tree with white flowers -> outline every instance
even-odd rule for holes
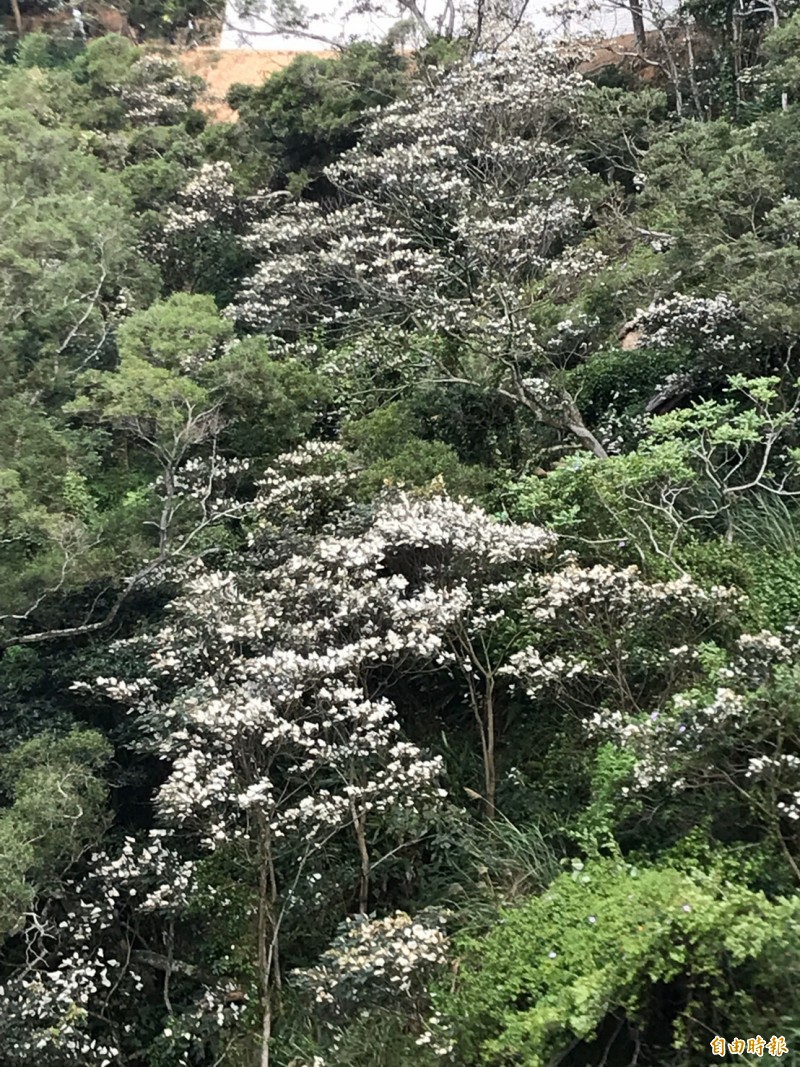
[[[352,842],[357,870],[357,911],[369,912],[372,871],[381,850],[395,850],[423,830],[443,798],[443,761],[403,738],[398,712],[388,694],[394,679],[419,686],[423,671],[449,671],[462,687],[481,740],[486,814],[494,815],[497,778],[495,754],[499,710],[497,669],[502,656],[496,637],[504,629],[507,606],[519,601],[535,567],[554,545],[552,536],[537,526],[499,524],[478,508],[437,495],[417,498],[403,494],[388,497],[366,521],[343,500],[315,535],[313,505],[306,514],[304,541],[280,516],[293,512],[292,498],[334,497],[348,477],[331,469],[337,448],[312,448],[284,458],[265,478],[251,513],[249,564],[234,571],[211,571],[199,563],[187,574],[166,626],[145,642],[151,666],[140,679],[98,678],[93,687],[134,708],[147,743],[172,768],[155,800],[164,825],[193,834],[206,852],[237,841],[250,853],[256,874],[258,972],[262,1005],[262,1064],[268,1064],[274,1009],[282,984],[281,935],[287,915],[303,905],[309,883],[316,892],[328,871],[325,858],[333,843]]]
[[[431,85],[418,84],[406,98],[373,113],[359,144],[325,171],[342,195],[338,206],[285,202],[282,194],[273,198],[269,215],[253,227],[245,243],[261,261],[235,300],[231,313],[246,328],[297,338],[314,327],[324,327],[331,345],[350,337],[378,334],[382,348],[392,336],[401,345],[411,331],[423,336],[418,373],[436,381],[476,385],[496,392],[529,410],[538,420],[568,435],[603,459],[607,450],[586,424],[574,396],[566,389],[558,356],[542,344],[531,318],[537,286],[565,272],[575,276],[598,269],[603,257],[579,244],[591,209],[584,189],[587,175],[571,147],[586,84],[566,57],[523,33],[499,52],[460,63]]]
[[[184,961],[176,949],[176,923],[196,889],[195,862],[180,857],[179,843],[164,830],[155,829],[138,841],[131,837],[89,855],[82,871],[65,880],[56,896],[38,901],[27,912],[21,932],[18,964],[0,986],[4,1006],[0,1024],[0,1047],[8,1067],[24,1067],[34,1061],[49,1067],[105,1067],[130,1061],[143,1037],[134,1024],[143,998],[155,991],[162,1003],[167,1022],[159,1028],[151,1017],[144,1026],[153,1033],[156,1048],[166,1051],[175,1067],[188,1067],[232,1030],[246,1006],[229,980],[213,976],[196,963]],[[180,1007],[173,988],[180,984]]]

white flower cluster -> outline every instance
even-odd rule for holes
[[[741,786],[769,778],[777,793],[791,797],[778,803],[776,808],[793,820],[797,818],[794,792],[800,792],[800,757],[784,752],[776,754],[774,749],[785,742],[787,725],[782,714],[761,698],[762,688],[780,666],[795,661],[797,652],[796,634],[791,630],[782,636],[768,631],[739,636],[730,664],[716,671],[719,682],[711,696],[697,689],[676,693],[658,709],[645,714],[627,714],[618,708],[596,711],[586,725],[591,736],[612,741],[635,756],[632,773],[634,791],[645,790],[658,783],[670,785],[673,790],[687,789],[699,780],[710,780],[722,765],[730,766],[729,775],[740,776],[742,762],[746,765]],[[679,658],[687,656],[686,645],[673,650]],[[755,750],[760,754],[744,758],[746,752]]]
[[[215,451],[211,456],[190,456],[172,473],[172,492],[178,497],[195,501],[204,506],[207,515],[241,509],[232,499],[229,487],[250,470],[250,461],[246,459],[222,457]],[[162,495],[166,488],[163,476],[153,484],[153,488]]]
[[[143,844],[127,836],[118,852],[113,856],[106,854],[96,854],[91,857],[91,880],[102,882],[111,901],[125,895],[135,899],[135,907],[142,912],[177,912],[186,906],[194,883],[195,864],[190,860],[181,860],[165,830],[150,830],[148,840]]]
[[[632,330],[641,332],[636,346],[667,350],[679,345],[690,345],[693,350],[701,349],[706,361],[750,351],[749,330],[741,310],[726,294],[721,293],[712,298],[707,298],[680,294],[654,302],[645,310],[640,310],[632,322]]]
[[[789,753],[783,753],[777,756],[765,756],[753,757],[748,761],[747,778],[765,779],[770,780],[787,799],[778,801],[777,808],[780,813],[794,823],[800,822],[800,757]]]
[[[141,729],[172,768],[157,798],[162,817],[174,825],[196,827],[209,847],[252,831],[253,819],[265,821],[277,846],[320,848],[330,837],[370,819],[392,824],[426,816],[443,799],[441,758],[428,756],[401,736],[395,708],[388,699],[371,693],[396,672],[445,668],[470,678],[477,669],[471,638],[501,622],[508,602],[519,602],[531,587],[532,571],[554,546],[554,536],[534,525],[502,525],[478,508],[440,496],[417,498],[400,493],[387,498],[367,521],[349,515],[344,492],[338,518],[342,532],[309,533],[307,508],[299,518],[307,537],[299,546],[291,535],[288,550],[255,551],[258,540],[286,538],[286,516],[309,485],[308,467],[340,459],[336,448],[313,444],[282,459],[282,470],[267,477],[251,510],[257,524],[252,568],[236,574],[197,567],[184,580],[184,593],[172,606],[173,619],[151,642],[152,677],[125,686],[117,679],[98,679],[97,688],[127,703],[139,693]],[[338,475],[322,476],[321,500],[342,489]],[[173,695],[160,701],[151,681],[160,677]],[[153,906],[168,902],[153,889],[148,898]]]
[[[721,733],[727,731],[732,733],[743,729],[749,714],[749,702],[744,696],[727,687],[718,687],[710,701],[692,694],[677,694],[664,709],[633,719],[618,711],[602,711],[594,713],[587,726],[589,733],[605,740],[612,740],[634,754],[633,781],[635,791],[646,790],[657,783],[668,783],[675,790],[686,788],[685,767],[687,760],[696,763],[698,753],[702,753],[701,759],[712,762],[715,745]]]
[[[642,413],[632,414],[627,411],[619,412],[612,406],[607,409],[603,416],[594,427],[595,435],[602,441],[608,455],[619,455],[634,447],[636,443],[645,439],[651,430],[652,423],[649,415]],[[616,402],[618,396],[611,398]]]
[[[528,695],[534,698],[549,690],[559,691],[566,683],[579,676],[593,673],[588,660],[579,656],[566,657],[559,655],[543,657],[538,649],[529,647],[511,657],[510,663],[501,669],[504,674],[523,681]]]
[[[685,574],[673,580],[652,582],[644,579],[636,566],[621,568],[603,564],[587,567],[571,562],[562,569],[540,577],[537,582],[537,594],[527,604],[536,621],[565,620],[568,626],[573,621],[613,616],[616,629],[631,629],[641,626],[643,622],[668,608],[680,608],[694,616],[708,605],[714,603],[734,603],[739,595],[732,587],[715,586],[706,591]]]
[[[213,1035],[231,1033],[248,1008],[247,997],[230,982],[220,982],[217,986],[205,989],[191,1009],[170,1020],[170,1025],[163,1030],[163,1037],[168,1043],[171,1055],[169,1062],[177,1067],[191,1067],[198,1062],[198,1056],[206,1055],[208,1037]]]
[[[424,998],[427,981],[447,960],[447,937],[444,929],[445,915],[428,911],[413,918],[402,911],[381,919],[361,916],[348,920],[317,966],[293,972],[292,977],[295,983],[306,990],[331,1019],[345,1014],[353,1003],[362,1008],[366,1002],[377,1003],[405,999],[413,1007]]]
[[[197,91],[192,81],[185,76],[180,65],[153,54],[145,54],[132,66],[129,81],[117,90],[130,121],[143,125],[170,125],[181,121],[193,105],[197,95]]]
[[[433,364],[432,356],[423,349],[416,348],[410,341],[408,333],[399,326],[380,327],[375,326],[366,334],[357,336],[330,352],[319,352],[319,371],[328,377],[333,395],[343,406],[351,418],[369,414],[377,406],[403,397],[429,372]]]
[[[399,738],[395,709],[389,701],[367,695],[370,672],[406,665],[444,664],[452,658],[448,634],[485,628],[502,616],[502,610],[488,608],[517,588],[503,579],[506,574],[525,573],[553,545],[554,537],[537,526],[499,524],[479,509],[441,497],[416,499],[400,494],[382,505],[367,528],[351,535],[323,534],[309,548],[248,575],[202,572],[187,580],[185,593],[172,609],[180,623],[163,628],[153,654],[154,670],[187,686],[168,706],[148,708],[148,720],[161,723],[160,754],[172,760],[172,771],[159,796],[160,811],[172,822],[204,824],[210,846],[232,834],[243,812],[261,811],[269,821],[275,839],[321,839],[363,816],[386,816],[441,799],[442,762]],[[330,450],[320,448],[286,460],[305,485],[308,454],[324,459]],[[291,804],[285,801],[287,774],[293,783]],[[262,492],[272,498],[274,484],[269,480]]]
[[[534,525],[504,525],[476,507],[441,496],[388,495],[370,513],[351,507],[349,477],[337,447],[312,444],[283,458],[264,480],[247,521],[253,530],[251,558],[235,573],[197,565],[188,570],[166,626],[141,644],[151,658],[148,678],[98,678],[94,687],[137,710],[143,746],[168,761],[170,770],[156,800],[163,822],[212,850],[233,839],[269,846],[281,901],[293,909],[324,899],[329,871],[325,846],[357,836],[363,851],[378,832],[399,844],[425,827],[444,798],[442,761],[403,737],[397,712],[385,689],[402,672],[409,681],[437,668],[472,677],[485,633],[502,620],[507,603],[522,603],[541,560],[553,550],[554,536]],[[191,894],[195,867],[161,831],[141,847],[127,840],[117,856],[92,858],[96,899],[100,884],[111,887],[86,921],[87,944],[123,914],[176,916]],[[410,996],[420,968],[440,961],[444,935],[397,921],[390,987]],[[178,1028],[170,1023],[167,1039],[177,1041]],[[318,497],[311,510],[303,501],[309,495]]]
[[[800,635],[795,627],[789,626],[780,634],[765,629],[755,634],[742,634],[737,641],[737,657],[732,676],[747,682],[753,688],[764,683],[772,674],[777,665],[790,663],[796,660],[800,651]]]
[[[549,270],[553,275],[571,279],[597,273],[605,267],[609,260],[608,256],[600,250],[587,246],[580,245],[575,247],[570,247],[550,264]]]
[[[184,235],[212,225],[232,226],[237,217],[239,205],[232,179],[232,168],[229,163],[221,161],[202,164],[179,193],[177,205],[170,205],[166,210],[162,227],[165,236]]]
[[[114,935],[122,912],[170,910],[184,903],[192,880],[193,864],[180,862],[164,839],[164,832],[154,831],[143,846],[128,837],[115,857],[105,853],[92,856],[90,872],[81,882],[66,885],[63,897],[66,909],[61,917],[41,915],[26,933],[32,963],[0,991],[4,1001],[3,1020],[0,1024],[4,1050],[12,1057],[10,1064],[23,1066],[33,1062],[63,1067],[102,1067],[119,1061],[122,1032],[110,1024],[105,1027],[106,1035],[117,1030],[116,1043],[98,1037],[96,1019],[102,1019],[113,992],[118,1010],[124,1004],[131,1013],[143,983],[140,974],[130,963],[130,954]]]
[[[291,540],[288,535],[291,528],[298,537],[307,532],[318,531],[340,514],[350,503],[357,476],[348,468],[343,447],[335,442],[308,441],[293,452],[280,455],[264,473],[258,484],[258,495],[253,505],[249,537],[250,546],[256,552],[263,553],[267,561],[275,558],[276,549],[285,548]]]
[[[619,568],[607,565],[584,567],[569,560],[561,569],[535,578],[535,593],[524,604],[538,629],[537,642],[513,655],[502,672],[518,680],[534,700],[546,693],[575,710],[586,721],[589,734],[636,751],[638,784],[643,787],[669,774],[671,753],[697,741],[694,730],[704,717],[713,723],[741,708],[735,693],[721,688],[714,705],[688,713],[678,692],[696,677],[698,653],[694,636],[702,634],[711,620],[727,618],[738,602],[738,593],[727,587],[702,588],[687,575],[668,581],[647,581],[636,567]],[[690,640],[674,645],[676,631]]]

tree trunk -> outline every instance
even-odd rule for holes
[[[262,989],[263,1006],[262,1021],[262,1034],[260,1056],[260,1067],[269,1067],[272,1013],[270,979],[270,963],[267,945],[267,940],[270,933],[268,917],[269,913],[268,897],[269,897],[266,855],[262,855],[259,874],[258,933],[258,966]]]
[[[702,119],[705,118],[705,111],[702,104],[696,76],[696,66],[692,38],[692,27],[686,19],[684,22],[684,30],[687,50],[688,70],[688,74],[694,103],[698,118]]]
[[[271,1019],[272,1021],[272,1008],[270,999],[267,997],[264,1002],[262,1026],[262,1034],[260,1060],[260,1067],[270,1067]]]
[[[12,11],[17,32],[19,38],[23,37],[23,28],[21,16],[18,0],[10,0]]]
[[[575,401],[571,395],[565,392],[563,398],[565,402],[566,420],[566,425],[569,431],[580,440],[581,444],[598,458],[603,460],[608,459],[608,454],[602,444],[586,425]]]
[[[531,396],[524,382],[517,381],[515,394],[509,391],[501,390],[502,394],[521,403],[530,410],[535,417],[544,423],[562,432],[566,430],[578,439],[582,447],[591,452],[599,459],[608,459],[608,454],[602,444],[586,425],[575,400],[566,390],[557,390],[558,404],[561,410],[553,413],[549,412],[535,396]]]
[[[488,822],[496,818],[496,795],[497,779],[495,757],[495,727],[494,686],[492,677],[487,677],[485,703],[486,750],[485,754],[485,816]]]
[[[607,452],[597,438],[588,429],[582,422],[578,423],[569,422],[568,427],[569,431],[575,435],[580,441],[582,445],[594,454],[596,458],[604,460],[609,458]]]
[[[275,927],[275,910],[277,899],[277,888],[272,858],[269,826],[265,821],[261,828],[261,840],[258,895],[257,939],[258,965],[262,996],[262,1025],[261,1044],[258,1062],[260,1067],[270,1067],[271,1033],[273,1010],[273,987],[280,988],[280,969],[278,959],[277,931]]]
[[[643,15],[642,0],[629,0],[629,4],[635,40],[636,48],[638,52],[643,53],[646,48],[647,42],[645,26]]]
[[[476,799],[482,800],[485,819],[490,822],[495,816],[496,809],[495,729],[494,686],[492,672],[477,656],[469,636],[463,635],[461,640],[449,644],[458,662],[467,661],[462,667],[462,673],[467,689],[470,707],[477,727],[480,742],[483,768],[483,794],[468,792]],[[485,691],[479,686],[473,673],[473,665],[485,680]]]
[[[371,865],[365,830],[365,815],[357,813],[354,805],[350,805],[353,819],[353,825],[357,841],[360,859],[359,896],[359,914],[367,915],[369,895]]]
[[[675,107],[676,113],[679,118],[683,116],[683,99],[680,84],[680,74],[666,32],[661,24],[657,28],[669,69],[675,92]]]

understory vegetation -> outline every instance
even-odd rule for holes
[[[86,42],[25,35],[0,73],[0,1064],[15,1067],[708,1067],[720,1037],[726,1063],[799,1054],[800,1010],[800,13],[736,10],[735,49],[727,10],[693,2],[680,9],[653,78],[629,62],[588,73],[580,42],[551,45],[495,19],[409,53],[357,41],[334,60],[305,55],[258,87],[231,90],[237,122],[211,124],[197,103],[202,85],[169,59],[112,34]]]

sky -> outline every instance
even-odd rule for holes
[[[236,9],[241,8],[242,0],[227,0],[220,46],[222,50],[254,49],[261,50],[320,51],[332,46],[319,39],[342,43],[350,38],[377,39],[383,37],[400,16],[391,14],[392,0],[387,0],[385,5],[391,12],[385,16],[365,14],[347,14],[347,9],[352,6],[352,0],[307,0],[303,5],[311,14],[310,29],[317,37],[276,33],[268,13],[268,0],[262,4],[262,14],[258,17],[243,17]],[[609,4],[583,28],[600,30],[606,37],[631,32],[629,15]],[[553,0],[531,0],[527,17],[536,27],[549,34],[563,32],[563,22],[545,13],[553,4]],[[442,6],[442,0],[419,0],[427,17],[435,17]]]

